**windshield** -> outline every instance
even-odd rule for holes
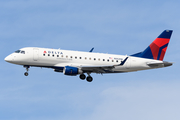
[[[25,51],[20,50],[16,50],[18,51],[15,51],[15,53],[18,53],[25,54]]]
[[[18,51],[15,51],[15,53],[20,53],[20,50],[16,50]]]
[[[25,54],[25,51],[21,51],[22,54]]]

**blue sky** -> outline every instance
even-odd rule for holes
[[[0,0],[0,45],[1,49],[0,56],[0,73],[0,120],[37,120],[41,119],[46,120],[114,120],[124,119],[129,120],[158,120],[160,119],[167,120],[171,119],[176,120],[180,119],[179,110],[180,112],[180,86],[179,63],[180,59],[179,55],[180,51],[179,44],[180,23],[179,8],[180,2],[177,0],[172,1],[166,0],[158,0],[144,1],[138,0],[134,1],[130,0],[113,0],[109,1],[105,0],[93,0],[89,1],[81,0],[60,0],[55,0],[51,1],[45,0],[5,0]],[[173,34],[164,59],[166,61],[174,62],[173,66],[166,68],[128,73],[118,74],[108,74],[104,75],[92,74],[94,81],[90,83],[80,80],[78,76],[74,77],[65,76],[61,73],[55,73],[52,69],[38,68],[31,68],[28,78],[24,76],[25,69],[21,66],[10,64],[4,61],[5,57],[16,50],[25,47],[38,47],[57,48],[84,51],[88,51],[95,46],[94,52],[128,55],[143,51],[164,29],[170,29],[174,30]]]

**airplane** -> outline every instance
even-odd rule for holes
[[[168,46],[173,30],[164,30],[144,51],[131,55],[118,55],[114,54],[96,53],[93,52],[94,47],[88,52],[74,51],[70,50],[52,49],[47,48],[29,47],[22,48],[9,55],[5,58],[5,61],[11,63],[24,66],[26,68],[26,72],[23,74],[28,77],[28,72],[30,67],[39,67],[50,68],[54,69],[55,72],[61,72],[65,75],[74,76],[79,75],[80,79],[84,80],[85,78],[88,82],[92,82],[93,79],[90,74],[93,73],[101,74],[112,73],[120,73],[137,71],[142,70],[152,69],[166,67],[170,66],[174,63],[163,61],[164,56]],[[89,75],[87,76],[87,78],[85,74]]]

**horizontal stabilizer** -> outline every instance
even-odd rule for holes
[[[172,65],[174,63],[167,62],[163,62],[159,63],[155,62],[150,62],[152,63],[147,63],[148,66],[153,67],[167,67]]]

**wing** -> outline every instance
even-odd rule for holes
[[[87,72],[102,73],[113,73],[114,72],[113,69],[114,68],[117,66],[121,66],[124,65],[128,58],[127,56],[123,61],[122,60],[120,64],[112,65],[105,66],[107,65],[95,66],[81,66],[79,67],[83,72]]]
[[[71,63],[67,64],[63,63],[65,64],[58,64],[53,67],[53,69],[60,71],[58,70],[61,70],[62,71],[65,66],[69,66],[78,68],[82,70],[84,72],[89,73],[87,72],[92,73],[92,72],[95,73],[112,73],[114,72],[113,69],[114,68],[117,66],[123,66],[127,60],[128,58],[127,56],[123,61],[122,60],[120,64],[110,65],[96,65],[98,66],[94,65],[96,66],[88,65],[84,65],[75,63],[77,64],[69,64]]]
[[[112,65],[110,66],[80,66],[79,68],[84,72],[88,72],[101,73],[106,73],[108,71],[114,72],[112,70],[115,66],[116,65]]]

